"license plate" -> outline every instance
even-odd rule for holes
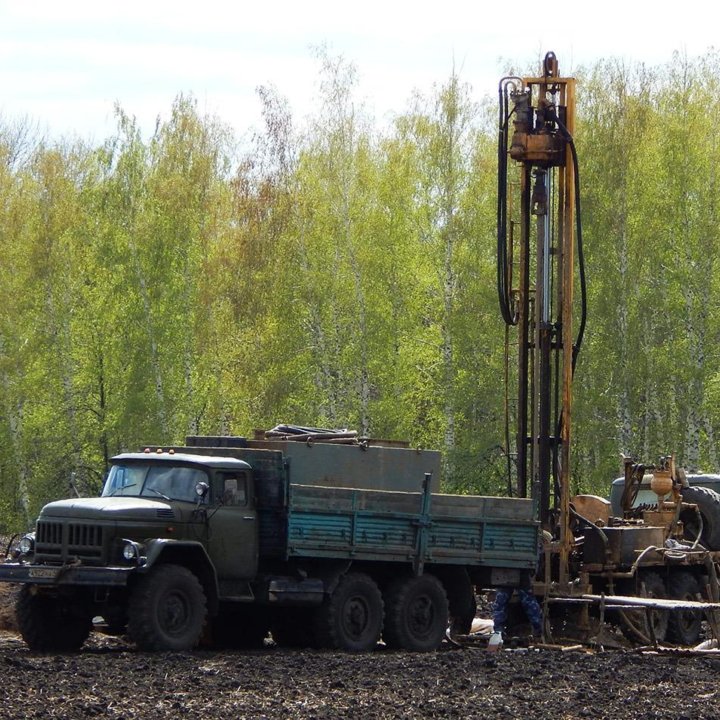
[[[58,571],[54,568],[29,568],[29,577],[34,578],[50,578],[54,579],[56,576]]]

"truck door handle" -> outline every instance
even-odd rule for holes
[[[243,516],[243,520],[246,520],[251,521],[255,519],[254,516]]]

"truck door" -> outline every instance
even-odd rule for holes
[[[212,487],[214,508],[209,509],[209,525],[208,550],[216,569],[219,581],[224,582],[251,580],[256,576],[258,561],[258,523],[253,494],[251,480],[247,471],[229,470],[216,472]]]

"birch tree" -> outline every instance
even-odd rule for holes
[[[440,423],[445,460],[444,474],[446,479],[453,480],[457,429],[456,332],[461,253],[467,240],[462,233],[462,201],[470,182],[475,138],[473,123],[477,110],[469,98],[469,90],[454,73],[447,84],[437,90],[431,102],[418,97],[415,111],[400,124],[417,146],[419,170],[416,191],[417,202],[419,206],[416,251],[426,264],[423,277],[430,281],[426,287],[428,306],[426,321],[432,325],[437,344],[437,365],[431,374],[441,407]]]

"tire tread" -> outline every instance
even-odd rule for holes
[[[313,624],[315,640],[320,648],[361,652],[373,649],[380,637],[382,629],[384,613],[384,605],[381,593],[375,581],[368,574],[355,572],[344,575],[331,595],[316,611]],[[344,637],[342,630],[342,623],[339,614],[343,608],[343,597],[353,585],[358,585],[360,589],[365,595],[370,604],[371,614],[375,615],[371,622],[375,627],[368,637],[357,641]]]
[[[681,493],[683,501],[697,505],[703,517],[704,525],[701,540],[710,550],[720,550],[720,495],[714,489],[698,486],[683,488]]]
[[[130,598],[128,617],[128,635],[140,649],[149,651],[164,650],[190,650],[198,644],[206,617],[206,597],[200,581],[191,571],[183,566],[174,564],[160,564],[140,579]],[[173,641],[168,639],[157,625],[157,619],[153,614],[155,595],[164,583],[169,584],[174,582],[184,583],[194,605],[199,611],[199,616],[194,619],[194,627],[187,633],[187,637]]]
[[[32,585],[24,585],[20,591],[16,605],[16,617],[22,637],[31,650],[42,652],[55,651],[74,651],[79,649],[87,639],[92,629],[92,620],[89,610],[84,611],[82,601],[63,597],[42,596],[34,594]],[[63,603],[68,605],[64,608],[70,612],[63,612]]]
[[[429,573],[418,577],[410,576],[398,578],[389,585],[385,593],[386,611],[386,619],[383,634],[386,645],[391,648],[422,652],[436,650],[445,634],[448,621],[448,601],[446,592],[440,580]],[[407,604],[409,600],[423,585],[427,586],[424,591],[434,596],[435,612],[434,631],[429,638],[417,638],[410,631],[405,620]]]

